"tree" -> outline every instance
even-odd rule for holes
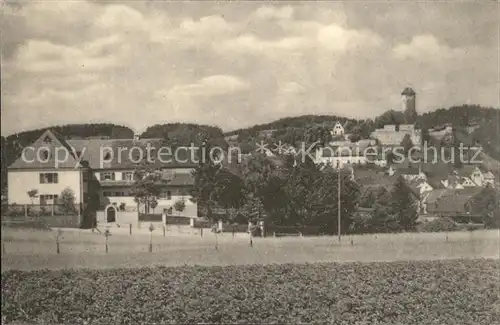
[[[179,216],[181,212],[184,211],[185,207],[185,203],[184,199],[179,199],[181,200],[177,200],[174,204],[174,208],[178,213]]]
[[[34,200],[38,195],[38,191],[37,189],[33,189],[29,191],[28,190],[27,194],[29,197],[31,201],[31,204],[34,204]]]
[[[161,188],[169,181],[162,178],[161,171],[156,170],[151,163],[144,161],[136,166],[134,173],[134,183],[131,188],[131,193],[134,198],[134,200],[138,205],[143,204],[145,213],[149,213],[150,209],[154,209],[156,207],[158,198],[161,193]]]
[[[314,125],[314,126],[307,128],[304,133],[304,137],[303,141],[307,144],[309,145],[318,142],[320,145],[324,145],[332,141],[332,136],[330,132],[330,129],[324,126],[322,126]]]
[[[406,134],[403,138],[400,144],[406,157],[408,157],[409,152],[411,148],[413,148],[414,145],[409,134]]]
[[[308,215],[307,224],[321,227],[324,232],[332,233],[338,231],[338,224],[337,219],[338,211],[340,208],[341,220],[341,231],[344,233],[348,232],[353,222],[360,191],[358,186],[355,182],[351,180],[349,171],[340,170],[340,176],[337,170],[330,169],[319,174],[315,174],[315,179],[308,196]],[[338,204],[338,190],[339,175],[340,177],[340,207]]]
[[[403,177],[399,177],[396,181],[392,193],[392,213],[396,216],[398,224],[401,230],[408,231],[413,230],[416,225],[418,217],[417,201],[414,199],[414,195],[411,190],[407,185]]]
[[[213,158],[217,159],[219,157],[210,157],[210,152],[213,145],[209,139],[203,139],[202,148],[198,166],[194,169],[193,174],[195,180],[195,184],[191,191],[192,201],[195,202],[206,211],[205,216],[211,221],[213,221],[212,209],[217,204],[216,199],[217,176],[222,166],[214,162]]]
[[[452,149],[453,164],[455,168],[460,169],[464,163],[463,159],[465,158],[463,155],[463,147],[459,138],[458,135],[456,128],[453,128],[452,139],[452,146],[451,151]]]
[[[472,203],[473,205],[472,207],[474,211],[476,211],[483,216],[485,227],[490,228],[500,228],[500,188],[495,188],[489,184],[481,191],[481,193],[474,198]]]
[[[73,212],[75,212],[76,208],[75,207],[75,199],[76,201],[75,195],[72,189],[68,187],[61,192],[59,199],[64,211],[68,213]]]
[[[215,199],[216,203],[226,209],[226,215],[228,210],[232,208],[237,209],[241,208],[245,204],[246,198],[246,192],[245,185],[242,179],[228,170],[224,168],[219,171],[216,180]]]

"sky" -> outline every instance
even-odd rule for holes
[[[472,2],[366,2],[362,1],[342,2],[245,2],[75,1],[42,1],[20,2],[0,0],[2,5],[1,29],[2,79],[1,135],[6,135],[25,130],[71,123],[114,123],[130,127],[139,132],[154,124],[188,122],[220,126],[225,131],[268,122],[283,117],[310,114],[328,114],[359,118],[374,117],[389,109],[401,109],[401,90],[409,85],[417,92],[417,111],[421,113],[451,105],[472,104],[499,107],[499,30],[500,4],[494,1]]]

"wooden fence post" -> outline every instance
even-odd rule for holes
[[[129,227],[129,235],[132,235],[132,225],[130,222]]]

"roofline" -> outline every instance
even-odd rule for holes
[[[55,171],[63,170],[61,171],[71,171],[69,170],[79,171],[88,170],[92,168],[82,166],[80,167],[57,167],[59,168],[51,167],[42,167],[34,168],[14,167],[9,167],[8,166],[7,171]]]

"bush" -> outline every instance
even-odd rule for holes
[[[420,232],[448,232],[460,230],[458,226],[452,219],[444,217],[440,217],[435,219],[431,221],[425,221],[422,223],[418,225],[417,230]]]
[[[497,325],[497,313],[500,297],[497,290],[499,266],[496,260],[450,260],[446,261],[432,261],[361,263],[330,263],[295,265],[256,265],[252,266],[151,268],[131,269],[39,271],[7,271],[1,273],[2,291],[2,315],[7,323],[16,322],[35,324],[183,324],[295,324],[299,323],[318,324],[403,324],[411,325],[444,324]]]

